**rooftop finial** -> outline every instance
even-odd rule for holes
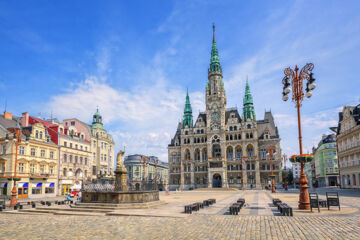
[[[213,42],[216,42],[215,37],[215,25],[214,22],[212,27],[213,29]]]

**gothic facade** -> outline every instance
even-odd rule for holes
[[[266,149],[269,146],[276,146],[272,162],[276,185],[281,181],[281,160],[280,137],[271,112],[265,112],[264,120],[257,120],[254,109],[253,101],[248,82],[246,84],[242,116],[236,108],[226,108],[226,95],[224,87],[222,71],[217,48],[214,30],[210,66],[208,70],[208,80],[206,86],[206,111],[200,113],[194,123],[189,95],[187,92],[183,120],[178,125],[177,130],[168,147],[169,177],[169,189],[188,189],[214,187],[254,188],[261,189],[269,184],[271,171],[271,161]]]

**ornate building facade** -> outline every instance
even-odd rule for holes
[[[345,106],[339,114],[339,119],[337,131],[337,137],[338,155],[339,169],[341,177],[340,179],[342,188],[360,188],[360,104],[356,106]]]
[[[92,178],[97,178],[107,176],[114,176],[114,142],[112,137],[104,128],[102,121],[102,117],[97,108],[97,112],[93,116],[93,121],[90,127],[91,131],[91,140],[92,162]]]
[[[168,172],[169,168],[168,163],[160,161],[157,156],[146,156],[139,154],[130,155],[126,156],[124,160],[124,164],[128,172],[128,180],[133,183],[140,188],[143,181],[150,181],[155,182],[158,186],[158,190],[165,190],[168,186]]]
[[[273,170],[276,175],[275,182],[278,183],[281,178],[281,160],[280,137],[271,112],[265,112],[264,120],[256,120],[252,96],[248,82],[246,84],[242,116],[240,116],[237,108],[226,108],[226,95],[224,87],[222,71],[215,39],[215,27],[214,27],[210,66],[208,70],[208,80],[206,86],[206,112],[201,112],[194,123],[189,95],[187,92],[183,120],[178,125],[175,135],[168,147],[169,177],[169,189],[186,189],[208,187],[220,187],[253,188],[260,189],[269,184],[271,171],[270,160],[266,150],[266,146],[276,146],[276,151],[273,158]]]

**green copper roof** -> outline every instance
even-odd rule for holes
[[[255,114],[253,103],[252,94],[251,96],[250,88],[248,82],[248,80],[246,80],[245,97],[244,95],[243,104],[243,118],[245,121],[249,118],[252,120],[254,120]]]
[[[100,113],[99,114],[99,110],[97,107],[97,110],[95,114],[93,115],[93,119],[92,126],[90,126],[94,129],[98,128],[100,129],[104,129],[103,126],[102,121],[102,117]]]
[[[190,99],[188,93],[188,89],[187,91],[186,100],[185,104],[183,120],[182,122],[183,128],[187,125],[187,126],[192,127],[193,123],[192,108],[191,109]]]
[[[210,64],[209,73],[214,72],[222,72],[222,70],[219,58],[218,51],[215,38],[215,25],[213,25],[213,40],[211,53],[211,57]]]

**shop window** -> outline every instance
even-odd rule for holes
[[[34,188],[33,186],[32,190],[32,194],[41,194],[42,192],[42,191],[41,187],[36,187]]]
[[[55,188],[53,187],[47,187],[45,188],[45,192],[46,194],[50,193],[54,193],[55,192]]]

